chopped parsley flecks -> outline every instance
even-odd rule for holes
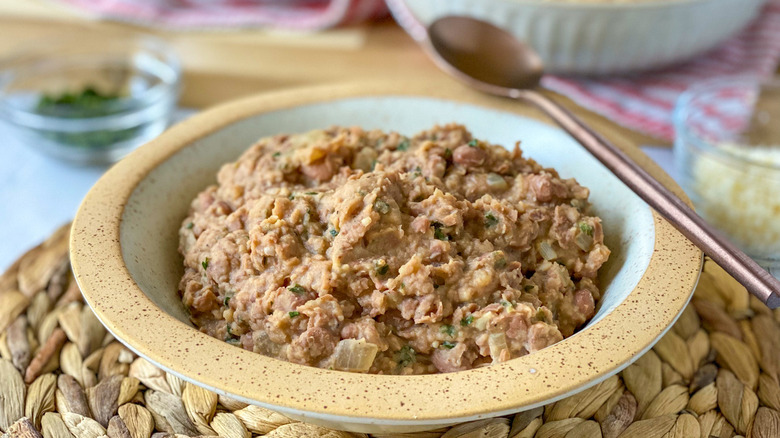
[[[450,236],[441,229],[445,226],[444,225],[438,222],[434,222],[430,225],[434,228],[434,238],[444,241],[448,241],[450,240]]]
[[[383,275],[387,274],[389,270],[389,266],[386,264],[378,264],[375,268],[376,273],[379,275]]]
[[[46,94],[40,97],[36,110],[42,114],[60,116],[68,116],[69,118],[106,116],[106,110],[105,105],[120,99],[120,95],[113,93],[104,93],[91,86],[88,86],[79,92],[67,92],[57,95],[52,95]],[[67,114],[64,110],[70,110]]]
[[[448,159],[452,157],[453,154],[451,149],[447,148],[446,148],[444,153],[444,157]]]
[[[233,295],[231,294],[225,294],[225,296],[223,300],[224,305],[227,306],[228,306],[231,299]]]
[[[494,263],[494,268],[499,269],[506,267],[507,263],[506,259],[504,257],[500,257],[496,259]]]
[[[408,149],[410,145],[410,140],[408,139],[404,139],[398,144],[397,149],[397,150],[404,151],[408,150]]]
[[[39,97],[35,110],[36,114],[69,119],[81,119],[110,116],[118,113],[122,107],[119,103],[124,99],[132,99],[113,92],[104,92],[92,86],[88,86],[78,91],[69,91],[58,94],[45,94]],[[103,129],[81,132],[71,132],[45,129],[40,131],[42,135],[64,145],[83,148],[101,148],[132,139],[142,127],[137,125],[129,128],[119,129]]]
[[[374,205],[374,210],[380,213],[381,214],[386,214],[390,212],[390,207],[388,203],[382,200],[377,200]]]
[[[272,154],[272,156],[273,158],[277,158],[281,156],[281,152],[276,152]]]
[[[447,349],[453,349],[456,345],[456,343],[455,342],[445,341],[443,342],[442,342],[441,346]]]
[[[208,258],[207,256],[202,262],[201,264],[204,270],[208,268],[210,260],[209,256]]]
[[[294,318],[300,315],[300,312],[296,311],[289,311],[288,314],[290,318]]]
[[[315,196],[319,194],[318,192],[305,192],[306,195]]]
[[[449,236],[444,233],[440,228],[436,228],[434,232],[434,237],[439,240],[447,241],[449,240]]]
[[[527,291],[532,291],[534,289],[535,285],[530,284],[526,284],[524,287],[524,291],[529,292]]]
[[[580,222],[579,221],[578,226],[581,232],[587,234],[588,236],[592,236],[593,235],[594,227],[584,222]]]
[[[499,219],[494,215],[489,212],[485,214],[485,228],[490,228],[495,226],[499,223]]]
[[[416,362],[416,352],[410,345],[406,345],[396,352],[396,360],[401,367],[405,367],[410,365]]]
[[[306,289],[302,286],[301,285],[296,283],[296,284],[287,288],[290,291],[296,294],[302,294],[306,292]]]
[[[455,333],[456,329],[453,325],[446,324],[446,325],[441,326],[441,332],[448,335],[448,336],[453,337]]]
[[[194,223],[193,222],[189,222],[186,226],[187,229],[192,229],[194,227]]]
[[[478,147],[479,143],[477,139],[472,139],[472,140],[468,142],[468,146],[473,147]]]
[[[464,327],[468,326],[472,324],[474,318],[473,315],[468,315],[461,319],[460,324],[460,325]]]
[[[294,200],[295,198],[295,197],[294,193],[290,193],[288,196],[289,201],[290,200]]]
[[[335,237],[340,233],[335,229],[331,229],[330,232],[331,236]]]

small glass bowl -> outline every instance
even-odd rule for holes
[[[676,138],[674,149],[676,162],[683,186],[700,214],[775,276],[780,278],[780,79],[760,81],[754,78],[738,77],[708,81],[694,86],[680,97],[674,115]]]
[[[179,60],[171,48],[158,38],[143,36],[113,39],[95,38],[85,43],[84,39],[75,40],[51,41],[30,47],[16,55],[0,61],[0,118],[13,128],[27,146],[71,162],[83,164],[104,164],[116,161],[138,146],[157,136],[167,127],[179,94],[181,73]],[[75,104],[64,101],[80,96]],[[84,100],[85,93],[91,94]]]

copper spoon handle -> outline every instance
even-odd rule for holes
[[[739,282],[750,292],[772,309],[780,307],[780,282],[760,266],[752,259],[717,232],[687,205],[609,141],[591,129],[572,113],[539,92],[532,90],[512,90],[509,97],[529,102],[541,109],[582,145],[624,183]]]

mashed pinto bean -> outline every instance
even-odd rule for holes
[[[524,157],[517,144],[512,151],[475,139],[462,125],[438,126],[409,138],[394,133],[337,127],[296,135],[280,135],[262,139],[234,162],[221,167],[217,184],[198,194],[180,230],[180,251],[184,258],[185,271],[179,291],[194,323],[204,332],[254,352],[297,363],[342,370],[389,374],[416,374],[457,371],[511,359],[542,349],[572,334],[593,316],[598,299],[597,272],[609,255],[599,218],[589,215],[588,189]]]

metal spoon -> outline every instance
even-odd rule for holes
[[[623,182],[752,293],[773,309],[780,306],[780,282],[712,228],[687,205],[620,150],[574,115],[544,95],[532,89],[538,86],[543,74],[543,63],[534,51],[507,32],[491,24],[470,17],[450,16],[435,20],[427,29],[427,37],[422,43],[429,55],[440,68],[473,88],[491,94],[521,100],[532,104],[542,110],[581,144]]]

